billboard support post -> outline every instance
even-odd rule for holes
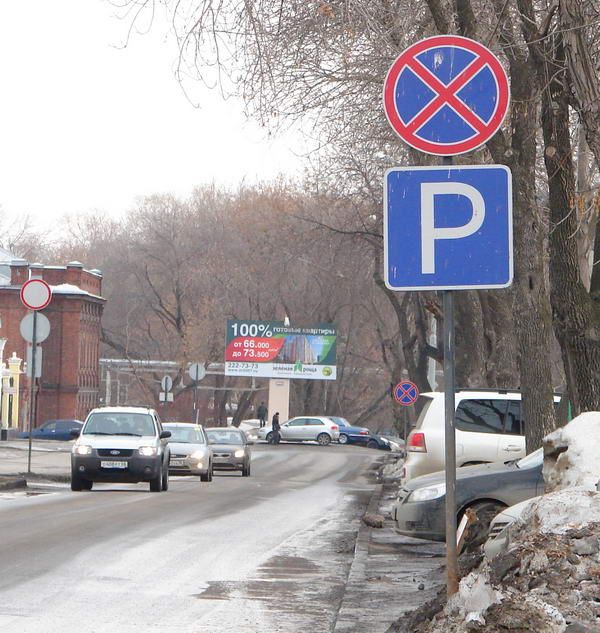
[[[289,419],[290,381],[289,379],[270,378],[269,381],[268,400],[269,422],[275,412],[279,412],[281,422],[285,421]]]

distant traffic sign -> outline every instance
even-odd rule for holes
[[[395,401],[404,406],[409,406],[414,404],[417,400],[419,396],[419,390],[416,384],[410,381],[406,380],[397,384],[393,393]]]
[[[52,295],[51,288],[46,282],[41,279],[30,279],[22,285],[20,292],[21,301],[28,309],[35,310],[40,310],[44,308],[50,303]]]
[[[424,39],[407,48],[393,63],[386,77],[384,87],[384,109],[391,126],[406,143],[419,151],[441,156],[450,156],[472,151],[486,142],[499,130],[508,109],[510,94],[507,76],[498,58],[487,48],[474,40],[452,35],[442,35]]]
[[[164,392],[168,392],[171,391],[173,384],[172,376],[166,375],[162,378],[161,383],[161,387]]]
[[[206,373],[205,367],[199,363],[194,363],[189,366],[188,370],[188,374],[193,381],[197,382],[201,380],[205,377]]]
[[[513,272],[512,235],[512,183],[510,170],[504,166],[440,166],[436,167],[410,167],[389,169],[385,176],[384,189],[384,248],[386,285],[392,290],[436,290],[501,288],[511,285]]]
[[[37,344],[41,343],[48,338],[51,329],[49,319],[43,314],[37,314],[35,319],[33,313],[27,313],[20,323],[20,331],[22,338],[29,343],[33,343],[34,325],[35,321],[36,334],[35,336]]]

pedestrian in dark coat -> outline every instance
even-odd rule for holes
[[[280,430],[279,416],[279,412],[276,412],[272,419],[272,444],[279,444],[281,439]]]
[[[267,406],[266,408],[265,404],[263,400],[257,409],[257,415],[260,422],[260,428],[262,428],[266,425],[266,421],[268,413]]]

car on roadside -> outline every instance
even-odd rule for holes
[[[339,435],[338,444],[355,444],[366,445],[369,439],[370,431],[366,428],[351,425],[346,419],[338,416],[326,416],[339,426]]]
[[[455,395],[456,463],[457,467],[486,463],[509,461],[525,456],[525,422],[522,417],[521,392],[509,390],[467,390],[458,390]],[[406,444],[406,459],[402,474],[402,481],[408,481],[416,477],[444,469],[445,462],[445,424],[443,392],[430,392],[421,395],[423,405],[415,427],[409,435]],[[555,402],[559,403],[560,397],[555,395]]]
[[[73,436],[70,431],[81,430],[84,422],[74,419],[60,419],[56,420],[49,420],[45,422],[39,427],[33,429],[32,434],[32,439],[39,440],[46,440],[69,441],[73,440]],[[25,439],[29,438],[29,431],[25,431],[18,434],[18,438]]]
[[[251,451],[249,442],[244,432],[234,427],[213,427],[206,429],[206,433],[213,456],[213,469],[218,470],[241,471],[242,477],[248,477],[251,473]]]
[[[72,448],[71,457],[71,487],[72,491],[91,490],[94,482],[128,483],[149,482],[150,492],[160,492],[168,489],[170,450],[168,442],[172,432],[163,429],[158,413],[148,407],[105,407],[93,409],[88,415],[82,429],[71,432],[77,439]]]
[[[543,450],[539,449],[519,460],[471,466],[459,469],[456,474],[456,502],[459,521],[468,509],[474,510],[477,516],[477,527],[470,530],[472,534],[471,540],[481,544],[485,541],[492,519],[505,508],[543,493],[544,483],[542,472],[543,460]],[[441,471],[412,479],[401,486],[397,499],[392,508],[392,517],[397,532],[412,537],[438,541],[445,541],[445,472]]]
[[[338,441],[340,433],[339,426],[332,420],[328,417],[322,416],[299,416],[290,419],[282,424],[280,429],[281,439],[286,441],[295,442],[315,441],[321,445],[325,446]],[[270,442],[273,433],[271,425],[259,428],[258,435],[259,439],[263,439]]]
[[[366,444],[367,448],[383,450],[388,451],[392,451],[392,442],[388,439],[378,434],[371,433],[368,440]]]
[[[508,533],[509,527],[520,519],[530,504],[541,497],[533,497],[509,507],[496,515],[491,521],[488,536],[483,548],[485,556],[488,560],[494,557],[508,546]]]
[[[189,423],[163,423],[163,429],[172,433],[169,439],[170,454],[169,469],[169,475],[194,475],[199,476],[201,481],[206,482],[212,481],[213,475],[213,454],[205,432],[202,426]]]

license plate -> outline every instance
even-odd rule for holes
[[[128,465],[129,464],[125,461],[101,461],[101,468],[118,469],[127,469]]]
[[[170,461],[170,465],[173,466],[182,466],[186,465],[186,460],[184,459],[171,459]]]

